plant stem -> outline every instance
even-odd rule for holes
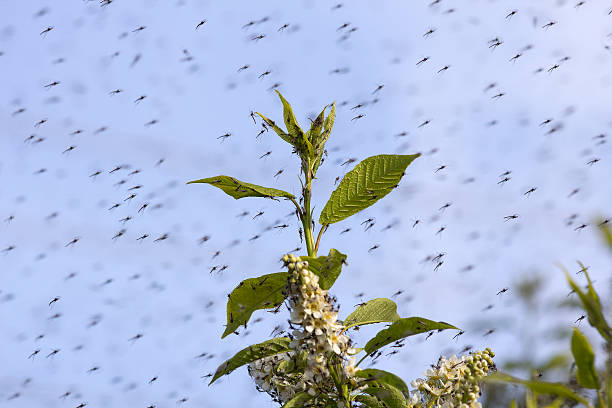
[[[308,256],[316,257],[316,252],[312,229],[312,216],[310,208],[310,204],[312,181],[312,174],[310,160],[304,167],[304,173],[306,177],[306,182],[303,191],[303,195],[304,205],[302,211],[301,217],[304,233],[304,238],[306,242]]]

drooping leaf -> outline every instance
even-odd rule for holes
[[[410,399],[410,393],[408,387],[402,379],[396,375],[392,373],[383,370],[373,369],[369,368],[369,369],[358,370],[356,373],[356,377],[367,379],[378,382],[390,385],[398,389],[403,394],[406,399]]]
[[[364,394],[360,394],[355,397],[354,400],[360,403],[369,408],[385,408],[385,407],[381,401],[375,397],[370,395]]]
[[[266,117],[262,114],[258,112],[254,112],[261,117],[268,126],[272,127],[272,128],[283,140],[292,145],[296,144],[295,143],[293,136],[292,136],[286,132],[276,125],[276,123],[272,120]]]
[[[378,400],[384,403],[387,408],[408,408],[407,402],[402,393],[395,387],[391,385],[382,383],[379,387],[370,386],[366,388],[363,392],[374,397]]]
[[[346,255],[332,248],[327,256],[320,256],[316,258],[305,256],[299,257],[303,261],[308,261],[309,266],[309,270],[319,277],[319,286],[324,290],[330,289],[338,277],[341,272],[341,268],[343,263],[347,257]]]
[[[283,405],[282,408],[302,408],[304,407],[306,402],[312,400],[310,399],[314,398],[307,393],[305,392],[301,392],[296,394],[293,398]]]
[[[412,317],[408,318],[402,318],[392,323],[389,327],[378,332],[375,337],[368,341],[364,349],[368,355],[386,345],[406,337],[415,335],[433,330],[455,329],[460,330],[456,327],[444,322],[437,322],[419,317]]]
[[[210,184],[222,190],[227,194],[236,199],[247,197],[256,197],[273,198],[277,197],[286,198],[295,198],[293,195],[285,191],[244,182],[229,176],[221,175],[220,176],[212,177],[190,181],[187,184],[201,183]]]
[[[584,398],[578,395],[561,383],[552,383],[536,381],[523,380],[501,372],[496,372],[483,378],[483,382],[500,383],[507,383],[520,384],[537,393],[555,395],[576,401],[588,406],[590,406],[589,402]]]
[[[348,328],[356,326],[385,322],[393,322],[401,318],[400,317],[397,312],[397,305],[392,300],[385,298],[377,298],[359,306],[343,321],[344,326]]]
[[[247,323],[253,312],[257,310],[273,308],[279,306],[284,300],[286,296],[284,292],[287,280],[290,274],[287,272],[281,272],[277,273],[269,274],[260,277],[247,279],[241,282],[232,292],[229,297],[227,305],[227,326],[221,338],[223,338],[235,331],[239,326]]]
[[[573,333],[571,340],[571,348],[576,366],[576,377],[580,385],[586,388],[595,389],[599,389],[599,378],[594,363],[595,357],[594,352],[587,338],[575,327]]]
[[[233,356],[218,367],[212,379],[209,384],[210,385],[220,377],[228,374],[240,367],[262,358],[290,351],[289,345],[291,341],[288,337],[284,337],[280,338],[275,338],[262,343],[252,345],[240,351]]]
[[[587,313],[589,322],[601,335],[607,342],[612,342],[612,330],[604,317],[599,299],[594,289],[587,271],[583,268],[588,281],[588,289],[587,293],[583,292],[581,288],[575,283],[570,275],[566,272],[566,277],[571,287],[578,295],[583,307]]]
[[[333,193],[320,214],[319,222],[322,226],[338,222],[372,205],[392,191],[398,184],[402,177],[407,166],[421,154],[413,155],[380,155],[369,157],[358,164],[355,168],[345,175],[337,188]]]

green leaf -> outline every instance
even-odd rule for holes
[[[268,274],[260,277],[247,279],[241,282],[231,293],[227,304],[227,327],[221,338],[223,338],[232,333],[241,325],[246,324],[255,310],[274,308],[280,305],[284,300],[286,296],[284,292],[290,274],[287,272],[280,272],[278,273]]]
[[[341,272],[341,268],[343,263],[347,257],[346,255],[332,248],[327,256],[320,256],[316,258],[307,256],[302,256],[299,258],[303,261],[308,261],[309,266],[308,269],[319,277],[319,286],[324,290],[329,290],[338,277]]]
[[[310,129],[307,133],[308,135],[307,139],[310,140],[312,145],[314,149],[318,149],[320,145],[321,137],[321,132],[323,128],[324,122],[324,116],[327,106],[325,106],[321,112],[317,117],[312,123]]]
[[[552,394],[579,402],[587,406],[590,406],[589,402],[584,398],[578,395],[561,383],[553,383],[523,380],[501,372],[497,372],[483,378],[483,382],[498,383],[507,383],[520,384],[528,388],[533,392],[544,394]]]
[[[324,130],[322,138],[321,144],[325,144],[326,142],[329,138],[334,125],[335,119],[335,101],[332,105],[329,115],[327,117],[324,122]]]
[[[397,186],[402,177],[407,166],[421,154],[412,155],[380,155],[369,157],[361,162],[343,178],[338,187],[333,193],[320,214],[319,222],[322,226],[338,222],[372,205],[385,196]]]
[[[588,288],[587,293],[595,302],[597,306],[601,309],[601,304],[598,296],[595,290],[589,275],[587,271],[589,267],[585,267],[583,263],[579,261],[578,262],[578,263],[585,275],[587,279],[588,284],[587,286]]]
[[[364,394],[360,394],[355,397],[354,400],[360,403],[369,408],[385,408],[385,407],[381,401],[380,401],[375,397],[370,395]]]
[[[288,337],[284,337],[280,338],[275,338],[258,344],[252,345],[240,351],[233,356],[218,367],[212,379],[209,384],[210,385],[220,377],[228,374],[240,367],[262,358],[267,357],[285,352],[290,351],[289,345],[291,341]]]
[[[576,377],[579,384],[583,387],[593,389],[599,389],[599,379],[594,364],[595,357],[594,352],[587,338],[576,328],[574,328],[571,340],[571,348],[577,370],[576,371]]]
[[[314,158],[314,154],[312,145],[298,124],[291,107],[289,103],[278,90],[275,90],[279,96],[283,105],[283,116],[288,133],[292,136],[294,141],[293,143],[299,151],[297,152],[308,153],[309,158]]]
[[[587,313],[590,325],[597,329],[606,342],[612,342],[612,330],[606,321],[605,317],[604,317],[599,299],[594,289],[588,273],[584,267],[583,269],[585,275],[586,275],[588,282],[588,289],[587,293],[583,292],[579,286],[574,282],[570,275],[566,272],[566,277],[573,290],[577,293],[584,308]]]
[[[360,378],[368,379],[389,385],[390,385],[398,389],[403,394],[406,399],[410,399],[410,393],[408,388],[404,381],[401,378],[394,374],[383,370],[373,369],[368,369],[358,370],[355,375]]]
[[[300,134],[304,133],[298,124],[291,107],[289,103],[282,95],[278,90],[275,90],[281,100],[283,107],[283,116],[284,120],[288,133],[295,137]]]
[[[388,408],[408,408],[407,402],[403,395],[398,389],[391,385],[382,383],[380,387],[367,387],[363,392],[372,396],[383,403]]]
[[[316,143],[312,142],[315,149],[315,153],[317,156],[314,165],[313,171],[316,173],[321,163],[323,155],[325,151],[324,146],[331,134],[332,129],[334,124],[335,116],[335,101],[332,105],[331,111],[323,123],[323,132],[320,136]]]
[[[358,307],[342,322],[347,329],[351,327],[384,322],[393,322],[400,319],[400,317],[397,312],[397,305],[392,300],[384,298],[378,298],[369,301],[366,303]]]
[[[294,138],[289,134],[284,131],[279,127],[278,127],[274,121],[266,117],[262,114],[258,112],[254,112],[258,115],[263,119],[265,123],[271,127],[283,140],[292,145],[296,144],[295,143]]]
[[[257,185],[244,182],[229,176],[221,175],[219,176],[190,181],[186,184],[203,183],[209,184],[221,189],[227,194],[236,199],[247,197],[256,197],[273,198],[278,197],[295,199],[295,197],[291,194],[282,190],[264,187]]]
[[[512,399],[514,400],[511,401],[510,408],[517,408],[517,404],[516,400]]]
[[[379,331],[375,337],[368,341],[364,349],[368,355],[374,351],[391,343],[403,338],[434,330],[454,329],[459,330],[457,327],[444,322],[437,322],[423,318],[416,317],[398,319],[387,328]]]
[[[304,407],[306,402],[312,400],[310,399],[314,398],[307,393],[305,392],[301,392],[296,394],[293,398],[283,405],[282,408],[302,408]]]

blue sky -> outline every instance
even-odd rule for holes
[[[382,153],[424,153],[409,168],[399,188],[373,207],[328,229],[320,254],[333,247],[347,254],[349,263],[334,288],[345,316],[359,301],[396,294],[401,314],[448,321],[466,330],[458,341],[451,332],[412,338],[396,358],[383,357],[376,367],[394,370],[407,380],[417,377],[443,352],[458,352],[467,344],[493,347],[502,361],[523,351],[521,343],[558,324],[571,325],[579,312],[559,309],[548,315],[521,315],[515,286],[522,277],[540,274],[546,280],[541,302],[554,305],[569,292],[556,262],[577,271],[576,260],[584,261],[604,293],[609,292],[610,258],[598,238],[596,217],[610,217],[610,148],[606,134],[610,130],[612,18],[602,2],[538,1],[402,2],[351,1],[342,4],[316,1],[287,2],[115,1],[103,8],[96,2],[0,2],[0,121],[0,246],[11,249],[0,254],[0,360],[8,369],[0,373],[0,404],[13,407],[50,406],[173,406],[185,396],[184,406],[240,407],[247,397],[253,406],[275,406],[256,391],[244,369],[208,388],[201,378],[240,348],[266,339],[274,326],[286,318],[260,312],[265,321],[249,327],[249,334],[222,339],[226,295],[241,279],[279,271],[278,257],[300,245],[289,203],[252,199],[235,201],[209,186],[185,185],[188,180],[222,174],[299,194],[297,162],[288,145],[271,132],[260,136],[248,113],[257,110],[278,121],[282,108],[271,87],[277,83],[303,125],[325,105],[336,100],[337,116],[327,158],[314,189],[316,217],[333,189],[333,181],[351,168],[340,163]],[[541,357],[564,345],[541,341],[532,356]],[[444,251],[444,264],[438,269],[424,258]],[[266,231],[266,227],[288,222],[292,228]],[[356,338],[365,341],[376,328],[366,328]],[[360,224],[369,217],[377,221],[367,232]],[[215,265],[229,265],[222,274],[208,272]],[[193,358],[203,352],[215,354],[211,360]],[[488,47],[495,37],[504,43],[494,49]],[[510,181],[498,185],[507,170]]]

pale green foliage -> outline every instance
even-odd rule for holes
[[[588,317],[589,324],[598,331],[605,342],[604,348],[608,355],[606,365],[602,372],[598,372],[595,362],[595,354],[593,348],[588,340],[578,328],[574,328],[570,345],[576,368],[575,375],[578,385],[584,389],[591,389],[596,390],[597,402],[596,406],[601,408],[605,407],[612,408],[612,330],[605,319],[600,300],[585,266],[579,262],[588,284],[586,292],[574,281],[567,271],[565,271],[566,277],[573,293],[577,294],[581,305]],[[565,384],[523,380],[503,373],[497,373],[486,378],[485,381],[492,382],[522,384],[531,391],[526,393],[526,406],[530,408],[538,408],[538,394],[545,394],[554,395],[560,397],[543,408],[553,408],[566,406],[564,401],[572,400],[587,407],[594,407],[589,401],[575,390],[575,383],[570,382],[571,388]],[[558,357],[555,361],[562,362]]]
[[[385,196],[397,186],[402,177],[407,166],[421,154],[414,155],[381,155],[369,157],[358,164],[355,168],[345,175],[337,188],[332,194],[321,213],[319,220],[320,225],[327,225],[341,221],[369,207]]]
[[[588,401],[574,392],[562,383],[552,383],[540,381],[532,381],[519,379],[507,374],[498,372],[486,377],[483,381],[493,383],[507,383],[520,384],[526,387],[533,392],[537,393],[557,395],[583,404],[587,406],[591,406]]]
[[[599,388],[599,381],[596,369],[594,364],[595,358],[594,352],[587,338],[576,328],[574,328],[571,340],[571,348],[576,366],[576,377],[580,385],[586,388],[597,389]]]
[[[607,342],[612,343],[612,329],[608,324],[603,314],[601,304],[598,296],[593,286],[589,274],[583,266],[584,273],[588,282],[588,289],[586,293],[576,284],[566,271],[566,277],[574,292],[578,294],[583,307],[587,313],[589,322],[592,326],[598,330],[600,334]]]

